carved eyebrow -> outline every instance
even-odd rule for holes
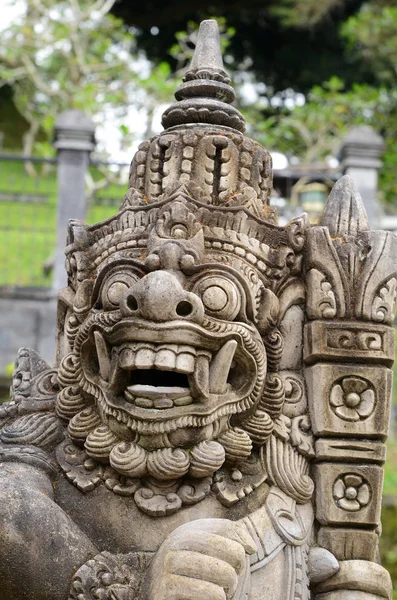
[[[200,271],[209,269],[213,272],[214,270],[231,278],[236,280],[240,285],[245,292],[250,291],[246,278],[242,275],[233,267],[219,263],[211,262],[203,263],[203,264],[192,267],[191,271],[192,275],[198,275],[202,272]],[[260,277],[258,276],[258,277],[260,281]]]

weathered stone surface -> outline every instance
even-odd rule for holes
[[[312,421],[313,432],[319,436],[332,436],[385,439],[388,432],[392,377],[392,370],[379,366],[357,365],[338,363],[334,364],[322,362],[306,369],[306,378],[309,402],[313,416]],[[317,404],[321,404],[321,410],[317,410]]]
[[[322,461],[331,459],[336,462],[343,462],[347,460],[360,463],[376,463],[381,464],[385,461],[386,455],[386,446],[380,442],[366,439],[364,440],[353,439],[325,438],[318,438],[315,443],[316,461]]]
[[[374,529],[380,524],[381,496],[376,492],[383,487],[383,470],[378,466],[369,465],[364,467],[360,465],[322,463],[315,466],[316,478],[316,517],[322,525],[347,525],[361,524],[370,526]]]
[[[54,369],[25,347],[18,354],[10,402],[0,408],[0,475],[5,495],[1,503],[0,577],[7,600],[264,600],[307,600],[315,596],[366,600],[390,597],[389,576],[375,560],[389,400],[392,353],[391,324],[397,285],[395,235],[369,231],[365,212],[349,178],[342,178],[331,194],[321,225],[310,227],[305,215],[280,228],[269,204],[272,165],[267,151],[243,136],[244,119],[231,104],[235,96],[222,64],[215,21],[203,23],[193,63],[176,95],[177,102],[164,114],[165,132],[142,144],[132,162],[130,187],[118,214],[94,226],[71,220],[66,250],[67,286],[59,294],[56,363]]]
[[[349,528],[324,527],[320,527],[317,540],[320,546],[327,549],[339,560],[350,560],[354,558],[373,562],[377,562],[378,543],[378,536],[376,532]]]
[[[309,577],[312,584],[317,584],[328,579],[338,572],[339,568],[339,563],[335,556],[325,548],[315,548],[317,547],[311,549],[308,560],[308,567]]]
[[[390,575],[379,565],[368,561],[358,560],[352,561],[341,561],[339,571],[331,578],[319,584],[317,588],[318,593],[342,590],[351,590],[359,592],[363,592],[384,598],[389,598],[392,592],[392,585]]]
[[[305,331],[304,358],[307,365],[320,360],[338,361],[343,360],[358,362],[363,361],[371,363],[379,363],[391,366],[394,360],[394,328],[371,323],[357,322],[344,322],[322,321],[316,320],[305,325]]]

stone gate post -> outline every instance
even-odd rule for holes
[[[378,172],[382,164],[381,157],[384,150],[384,143],[382,137],[375,132],[372,127],[363,125],[351,128],[343,140],[340,155],[342,162],[343,173],[352,177],[357,189],[361,196],[367,213],[369,225],[373,229],[379,228],[379,207],[376,196],[378,187]]]
[[[64,250],[66,239],[68,220],[72,218],[84,220],[87,206],[85,188],[85,178],[88,167],[90,154],[95,146],[95,125],[89,117],[79,110],[68,110],[61,113],[56,122],[55,127],[54,145],[58,152],[58,194],[56,239],[53,282],[53,289],[56,293],[67,284],[64,264],[65,260]]]

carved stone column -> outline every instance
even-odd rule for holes
[[[346,596],[348,590],[368,590],[368,583],[364,583],[366,561],[376,561],[380,519],[383,470],[391,393],[394,333],[392,324],[397,286],[395,256],[397,240],[394,234],[379,231],[371,232],[361,200],[350,177],[344,176],[335,186],[328,200],[320,225],[309,229],[307,256],[307,315],[309,320],[305,326],[304,357],[311,421],[316,440],[315,478],[316,490],[316,517],[319,524],[318,543],[333,553],[341,563],[339,573],[318,588],[318,593],[329,592],[330,598]]]

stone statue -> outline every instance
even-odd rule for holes
[[[59,295],[56,367],[51,368],[33,351],[23,347],[17,358],[9,403],[1,407],[0,455],[1,459],[0,548],[1,597],[11,600],[304,600],[318,596],[326,600],[374,600],[391,597],[390,576],[377,562],[382,482],[394,351],[392,323],[397,289],[397,243],[395,234],[369,230],[364,208],[350,178],[344,176],[332,190],[319,225],[310,226],[305,214],[281,228],[268,200],[273,181],[269,153],[244,135],[244,118],[232,104],[235,95],[223,67],[216,22],[203,21],[192,64],[176,94],[177,102],[163,113],[164,132],[141,145],[131,164],[130,187],[118,214],[92,227],[78,221],[70,222],[66,253],[68,285]]]

